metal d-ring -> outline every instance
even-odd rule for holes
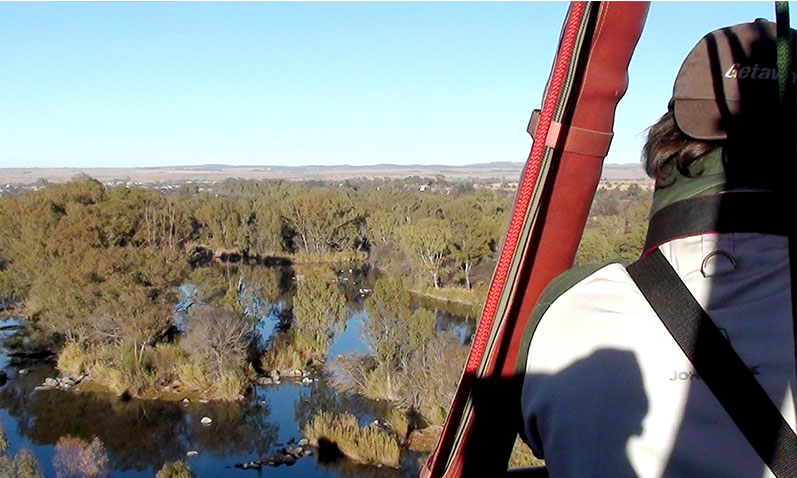
[[[733,269],[735,269],[737,264],[735,258],[728,252],[724,250],[715,250],[706,255],[702,262],[700,270],[702,275],[705,277],[707,276],[705,270],[708,263],[709,259],[717,255],[721,255],[727,257],[730,261]]]

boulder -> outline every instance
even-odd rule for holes
[[[426,428],[413,431],[410,435],[408,448],[413,451],[432,451],[436,445],[439,437],[442,432],[442,426],[430,426]]]

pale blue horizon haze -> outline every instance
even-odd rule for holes
[[[0,3],[0,167],[130,167],[217,164],[242,165],[314,165],[429,164],[454,165],[498,161],[525,161],[532,143],[525,130],[531,110],[539,107],[568,3],[389,3],[33,3]],[[629,72],[631,85],[616,114],[615,137],[607,163],[637,163],[645,130],[666,110],[676,72],[687,52],[707,31],[761,17],[775,19],[773,2],[653,3]]]

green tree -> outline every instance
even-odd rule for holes
[[[473,197],[462,197],[449,204],[445,213],[450,225],[453,248],[451,248],[451,255],[462,270],[464,274],[466,288],[471,289],[471,280],[470,276],[473,266],[483,259],[490,256],[492,252],[491,247],[494,243],[495,218],[488,216],[480,209],[480,205]]]
[[[363,212],[344,191],[318,187],[286,199],[282,204],[283,216],[287,224],[295,233],[294,245],[301,251],[307,253],[322,253],[341,250],[350,250],[355,245],[363,220]]]
[[[378,209],[368,215],[367,222],[367,233],[370,240],[378,243],[387,244],[392,241],[396,230],[402,223],[402,219],[397,213]]]
[[[258,197],[252,201],[252,206],[254,214],[253,219],[249,224],[250,228],[251,247],[254,253],[258,255],[275,255],[284,252],[284,244],[286,240],[283,236],[283,225],[280,210],[280,204],[266,198]]]
[[[207,195],[201,195],[195,199],[199,204],[193,215],[202,227],[203,233],[202,237],[213,248],[235,249],[245,253],[250,247],[250,221],[254,215],[247,200],[233,200],[221,197],[214,198]]]
[[[424,218],[414,223],[403,226],[397,230],[397,236],[400,247],[409,253],[418,270],[431,277],[433,287],[438,289],[440,272],[444,261],[449,252],[449,247],[451,240],[451,232],[448,222],[442,219]]]

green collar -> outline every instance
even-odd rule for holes
[[[681,200],[700,195],[722,192],[726,189],[726,177],[722,159],[723,155],[722,148],[717,148],[695,160],[688,167],[689,173],[694,177],[688,177],[675,168],[670,178],[671,182],[668,186],[661,188],[657,187],[654,193],[651,210],[651,216],[664,207]]]

